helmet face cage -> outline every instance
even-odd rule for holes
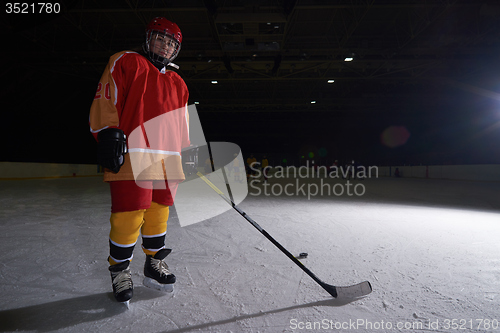
[[[148,56],[153,62],[165,65],[166,66],[176,58],[179,53],[181,46],[180,42],[173,36],[165,32],[165,33],[155,30],[149,30],[146,34],[146,40],[144,46],[144,48]]]

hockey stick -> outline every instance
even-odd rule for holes
[[[223,192],[220,190],[200,172],[196,174],[236,211],[259,231],[278,248],[290,259],[333,297],[335,298],[350,299],[361,297],[371,293],[372,289],[371,284],[367,281],[365,281],[355,285],[341,287],[328,284],[319,279],[319,278],[306,267],[294,256],[270,235],[256,222],[251,218],[231,200],[225,196]]]

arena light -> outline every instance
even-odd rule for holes
[[[211,83],[214,84],[218,84],[218,81],[216,80],[212,80]]]
[[[355,54],[356,53],[351,53],[347,55],[344,59],[345,62],[349,62],[354,60]]]
[[[335,82],[335,80],[334,79],[330,79],[326,82],[330,84]]]

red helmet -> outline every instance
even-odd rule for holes
[[[155,17],[147,26],[146,31],[147,35],[152,30],[160,32],[164,34],[173,37],[180,45],[182,42],[182,34],[180,28],[174,23],[162,17]]]
[[[182,34],[178,26],[174,23],[162,17],[156,17],[147,25],[146,32],[146,39],[144,45],[144,51],[152,62],[156,65],[165,66],[171,63],[177,56],[180,50],[182,39]]]

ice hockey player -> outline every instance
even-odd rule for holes
[[[257,168],[259,166],[256,159],[252,153],[250,156],[251,157],[248,157],[246,161],[248,170],[247,171],[247,177],[248,181],[251,181],[250,177],[255,177]]]
[[[137,239],[142,235],[142,249],[146,256],[144,268],[144,285],[170,292],[177,278],[169,270],[164,258],[172,251],[165,247],[165,241],[169,208],[173,203],[176,187],[166,180],[165,163],[160,164],[159,169],[152,170],[138,182],[134,175],[131,160],[132,149],[127,145],[130,133],[135,129],[147,127],[147,121],[153,119],[172,119],[172,117],[160,117],[174,110],[187,110],[188,90],[184,82],[178,74],[167,69],[178,54],[181,47],[182,35],[178,25],[162,17],[154,18],[147,26],[143,52],[122,51],[112,56],[99,82],[97,92],[91,107],[89,120],[92,133],[98,142],[98,162],[105,168],[104,181],[109,183],[111,196],[111,228],[109,238],[109,246],[110,250],[108,259],[114,296],[117,301],[128,303],[133,295],[133,284],[129,267]],[[179,178],[183,178],[181,154],[181,149],[189,146],[188,123],[187,111],[177,118],[177,121],[161,124],[170,141],[168,151],[146,149],[150,154],[169,153],[169,166],[180,168]]]

